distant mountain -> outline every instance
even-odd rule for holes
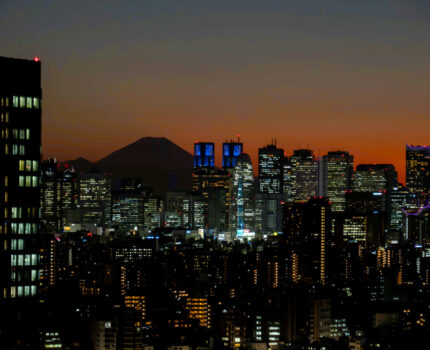
[[[84,158],[80,157],[78,159],[62,162],[62,166],[66,168],[70,168],[73,167],[76,171],[84,173],[95,172],[99,171],[96,164]]]
[[[66,162],[70,166],[74,166],[77,171],[84,172],[93,172],[104,171],[111,172],[114,179],[125,177],[137,177],[142,178],[145,186],[152,187],[156,193],[162,194],[170,190],[182,190],[189,191],[192,187],[192,178],[193,156],[169,140],[163,137],[145,137],[114,152],[94,163],[82,158]]]

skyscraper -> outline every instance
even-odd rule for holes
[[[0,157],[0,196],[1,200],[0,221],[0,291],[0,299],[23,298],[34,296],[38,293],[39,277],[39,262],[40,256],[38,247],[40,195],[39,178],[41,151],[41,63],[38,59],[32,60],[16,59],[0,57],[0,116],[1,134]]]
[[[223,143],[223,152],[222,165],[223,169],[230,171],[233,170],[237,163],[238,157],[242,154],[243,150],[243,144],[239,142],[235,142],[232,141]]]
[[[335,152],[330,152],[322,158],[323,164],[323,179],[321,179],[324,186],[322,195],[327,197],[332,203],[332,212],[340,212],[345,210],[345,192],[351,189],[351,181],[353,169],[353,158],[348,152],[340,151],[333,151]]]
[[[430,190],[430,146],[418,146],[406,145],[406,184],[409,194],[413,197],[420,197],[420,202],[423,202],[428,195]]]
[[[283,173],[284,153],[283,149],[276,148],[276,144],[272,144],[259,149],[259,172],[258,176],[259,184],[259,193],[278,194],[282,194],[283,188]]]
[[[318,162],[312,151],[307,149],[302,149],[298,150],[295,150],[293,154],[290,158],[291,166],[291,197],[297,201],[305,201],[314,196],[317,195],[318,187]]]
[[[228,228],[230,196],[230,172],[224,169],[215,169],[214,163],[215,151],[213,143],[203,142],[196,142],[194,146],[194,159],[193,182],[193,192],[196,194],[201,194],[206,201],[205,212],[206,221],[205,226],[208,228],[217,228],[224,230]]]
[[[232,231],[239,235],[243,234],[245,230],[254,230],[255,206],[255,194],[253,170],[251,160],[249,154],[243,153],[238,157],[236,165],[233,171],[232,179],[230,213],[230,224]]]
[[[194,170],[209,169],[214,169],[214,143],[202,142],[198,142],[196,141],[194,145]]]
[[[79,185],[80,189],[79,194],[79,199],[81,222],[87,224],[108,225],[111,221],[111,179],[109,175],[105,174],[81,174],[79,180]]]
[[[387,193],[391,191],[391,189],[397,185],[397,172],[392,164],[361,164],[357,166],[354,176],[352,190],[358,192],[382,192],[386,191]]]

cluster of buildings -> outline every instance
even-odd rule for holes
[[[364,242],[384,244],[386,240],[398,241],[406,237],[411,238],[421,245],[426,238],[425,232],[428,194],[430,189],[429,171],[430,147],[406,145],[406,186],[398,182],[397,172],[392,164],[359,164],[354,169],[353,156],[345,151],[334,151],[318,158],[310,149],[295,150],[291,156],[286,156],[284,150],[272,144],[258,150],[258,174],[254,171],[250,156],[243,152],[243,145],[239,140],[222,143],[222,167],[215,167],[215,144],[207,142],[194,142],[194,155],[193,187],[191,192],[180,191],[168,192],[164,195],[155,194],[137,178],[113,179],[109,173],[78,173],[71,166],[48,159],[41,164],[41,221],[47,231],[58,233],[90,228],[96,233],[111,232],[152,236],[155,231],[181,230],[189,234],[229,241],[258,238],[284,234],[285,211],[295,211],[311,198],[324,198],[329,202],[334,221],[349,238]]]
[[[4,349],[169,349],[173,350],[248,349],[370,349],[412,345],[426,339],[430,331],[430,204],[430,146],[406,146],[406,185],[398,183],[396,170],[392,164],[364,164],[354,167],[352,154],[337,150],[319,158],[309,149],[295,150],[290,157],[273,142],[258,151],[258,171],[254,171],[250,156],[245,153],[240,139],[222,144],[222,167],[215,167],[215,143],[195,142],[194,149],[193,189],[189,192],[169,192],[162,196],[155,194],[137,178],[115,179],[108,173],[78,173],[73,167],[51,159],[41,162],[41,117],[42,97],[39,59],[25,60],[0,57],[0,205],[0,343]]]

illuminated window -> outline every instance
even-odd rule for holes
[[[19,105],[19,100],[18,96],[13,96],[13,107],[18,107]]]
[[[9,151],[8,146],[8,144],[5,144],[5,153],[6,155],[10,152],[7,151]]]
[[[33,281],[33,282],[37,280],[37,270],[31,270],[31,281]]]
[[[18,139],[18,129],[13,129],[12,131],[12,135],[14,139]]]
[[[10,293],[11,297],[11,298],[15,298],[16,296],[16,287],[11,287]]]
[[[30,129],[26,129],[26,139],[29,140],[30,138]]]
[[[26,234],[30,234],[31,232],[31,223],[26,223],[25,226],[25,232]]]
[[[7,204],[8,200],[8,192],[5,192],[4,195],[4,200]]]
[[[25,98],[24,96],[20,96],[19,102],[20,102],[19,106],[20,108],[24,108],[25,106]]]
[[[17,241],[16,239],[12,239],[11,242],[11,250],[17,250]]]
[[[6,104],[6,107],[10,106],[9,105],[9,99],[7,96],[5,100]]]
[[[33,104],[34,108],[37,108],[38,110],[39,106],[39,99],[35,97],[34,99],[33,97]]]
[[[18,153],[18,145],[14,144],[12,146],[12,153],[13,155],[17,155]]]
[[[38,265],[38,255],[36,254],[31,254],[31,265]]]
[[[22,297],[23,295],[23,288],[22,286],[18,286],[17,288],[18,294],[17,292],[18,296],[18,297]]]
[[[24,166],[25,162],[24,164],[24,160],[19,160],[19,171],[24,171],[25,167]]]
[[[34,171],[38,171],[38,161],[34,160],[33,159],[32,166],[32,170]]]
[[[37,286],[33,285],[31,287],[31,294],[32,296],[36,295],[37,291]]]
[[[21,155],[25,155],[25,147],[24,145],[20,145],[19,148],[19,154]]]
[[[24,248],[24,241],[23,239],[19,239],[18,242],[18,248],[19,250],[23,250]]]
[[[30,286],[25,286],[24,289],[24,296],[30,296]]]
[[[30,160],[26,160],[25,165],[25,170],[27,171],[31,171],[31,167],[32,161]]]
[[[24,178],[26,177],[22,176],[19,176],[19,187],[24,187]]]
[[[18,226],[18,234],[24,234],[24,225],[23,223],[19,223]]]
[[[17,256],[17,266],[24,266],[24,255],[20,254],[18,255]]]
[[[32,108],[32,99],[31,97],[27,97],[26,100],[26,107],[28,108]]]
[[[38,178],[37,176],[33,176],[32,179],[32,185],[33,187],[37,187],[38,185]]]
[[[25,254],[24,259],[24,265],[26,266],[30,266],[31,264],[31,255],[29,254]]]
[[[17,232],[17,224],[15,223],[11,223],[11,230],[12,234],[16,234]]]
[[[26,176],[25,179],[25,186],[27,187],[31,187],[31,176]]]
[[[19,131],[20,139],[25,139],[25,129],[20,129]]]

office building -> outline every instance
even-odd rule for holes
[[[111,177],[107,174],[80,174],[79,179],[79,201],[81,222],[87,224],[94,224],[102,226],[110,225],[111,221]]]
[[[390,193],[392,188],[397,185],[397,172],[392,164],[361,164],[357,166],[354,176],[352,190],[356,192],[373,192]]]
[[[249,154],[242,153],[238,158],[237,163],[232,173],[231,201],[230,202],[230,223],[231,231],[237,234],[238,236],[243,235],[245,229],[250,232],[254,231],[255,225],[255,192],[253,168]]]
[[[345,192],[351,189],[351,182],[353,170],[353,158],[348,152],[340,151],[333,151],[335,152],[330,152],[322,158],[322,163],[323,175],[320,179],[320,183],[323,184],[323,192],[320,194],[327,197],[331,202],[333,212],[342,212],[345,208]]]
[[[417,198],[419,203],[423,203],[428,196],[430,189],[430,146],[418,146],[406,145],[406,185],[408,192],[411,196],[411,201],[414,201],[413,198]]]
[[[297,201],[306,201],[310,198],[318,194],[318,160],[314,155],[312,151],[307,149],[302,149],[298,150],[295,150],[293,154],[290,158],[291,168],[291,198]]]
[[[238,141],[239,142],[229,141],[231,142],[227,142],[223,143],[223,152],[222,165],[223,169],[230,171],[232,171],[235,167],[237,163],[238,158],[243,152],[243,145],[242,143]]]
[[[214,143],[204,142],[198,142],[196,141],[194,145],[194,170],[209,169],[213,169],[215,161],[214,160]]]
[[[0,216],[0,256],[0,300],[5,299],[28,298],[38,294],[39,282],[39,261],[40,257],[38,243],[40,219],[39,215],[40,203],[40,176],[41,144],[41,101],[42,97],[41,82],[41,63],[38,59],[32,60],[16,59],[0,57],[0,122],[1,134],[0,157],[0,201],[1,205]]]
[[[259,149],[259,157],[258,161],[259,169],[258,177],[259,187],[259,193],[276,194],[281,194],[283,190],[283,173],[284,153],[283,149],[276,148],[276,144],[272,144]]]

